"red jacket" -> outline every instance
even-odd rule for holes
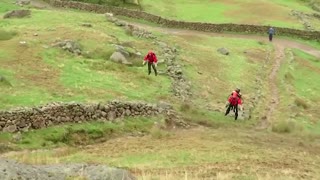
[[[155,54],[156,53],[150,52],[144,57],[144,61],[148,61],[150,63],[157,63],[157,58]]]
[[[241,97],[240,94],[239,94],[235,91],[233,91],[230,96],[229,95],[228,102],[232,105],[241,105],[242,103]]]

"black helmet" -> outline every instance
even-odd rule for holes
[[[235,91],[238,93],[240,93],[240,89],[238,88],[237,87]]]

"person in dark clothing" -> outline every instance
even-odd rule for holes
[[[231,109],[232,110],[233,110],[235,114],[235,120],[237,120],[238,116],[239,106],[240,104],[240,108],[242,111],[242,102],[241,98],[240,89],[238,88],[232,92],[228,99],[228,104],[226,105],[227,109],[225,115],[225,116],[229,114]]]
[[[269,41],[271,42],[273,38],[273,35],[275,35],[275,31],[271,26],[268,31],[269,37]]]
[[[156,77],[157,75],[157,68],[156,70],[157,64],[157,58],[154,52],[150,50],[149,50],[148,54],[144,57],[143,65],[145,65],[146,62],[148,62],[148,75],[152,74],[151,73],[151,66],[154,71]]]

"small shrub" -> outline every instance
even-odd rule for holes
[[[180,107],[180,111],[185,112],[189,112],[191,109],[191,105],[188,103],[183,103]]]
[[[294,76],[289,72],[287,72],[284,77],[285,77],[285,80],[290,83],[292,83],[294,79]]]
[[[12,84],[4,77],[0,75],[0,86],[12,86]]]
[[[291,120],[282,120],[272,125],[272,130],[273,132],[282,133],[291,133],[295,131],[300,131],[300,133],[304,129],[302,125],[296,123],[295,121]]]
[[[126,28],[125,31],[126,34],[130,36],[133,36],[133,29],[129,28]]]
[[[302,107],[304,109],[308,109],[309,107],[309,106],[306,101],[300,98],[296,98],[294,102],[298,107]]]

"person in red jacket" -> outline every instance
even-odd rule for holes
[[[157,64],[157,58],[155,54],[152,50],[149,50],[148,54],[144,57],[143,65],[145,65],[146,62],[148,62],[148,75],[152,74],[151,73],[151,66],[153,69],[156,77],[157,75],[157,68],[156,70]]]
[[[228,99],[227,109],[225,115],[225,116],[229,114],[230,110],[233,110],[235,113],[235,120],[237,120],[238,116],[239,106],[240,104],[240,108],[242,111],[242,101],[240,91],[240,89],[238,88],[232,92]]]

